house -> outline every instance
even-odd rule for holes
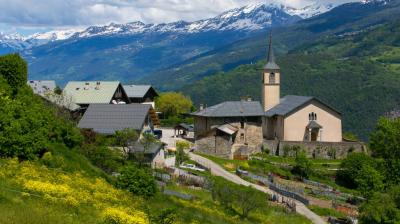
[[[90,104],[124,104],[131,103],[125,91],[120,82],[116,81],[88,81],[80,82],[76,81],[68,82],[63,91],[63,96],[68,100],[65,100],[67,105],[63,105],[72,110],[86,110]]]
[[[282,98],[280,96],[281,72],[280,68],[275,61],[272,46],[272,36],[270,38],[267,62],[263,68],[261,102],[245,101],[235,101],[225,102],[193,113],[195,129],[195,142],[197,150],[214,155],[226,157],[240,157],[261,151],[261,146],[266,147],[274,154],[282,155],[284,150],[295,149],[298,145],[307,149],[307,154],[314,157],[331,158],[342,158],[352,151],[365,151],[364,144],[356,142],[344,142],[342,136],[342,114],[329,105],[314,97],[289,95]]]
[[[39,95],[44,96],[48,93],[54,93],[54,92],[56,88],[56,82],[53,80],[29,80],[27,83],[32,89],[35,94]]]
[[[155,99],[158,95],[154,88],[150,85],[124,85],[123,87],[125,90],[129,98],[131,103],[138,103],[149,104],[153,106],[154,109],[155,107]]]
[[[159,125],[159,121],[155,111],[150,105],[140,104],[90,104],[88,108],[77,126],[82,129],[90,129],[97,133],[107,135],[113,135],[117,131],[125,129],[133,129],[141,133],[148,131],[152,131],[155,125]]]
[[[165,149],[165,144],[161,142],[153,142],[148,145],[147,148],[139,141],[134,144],[134,145],[130,147],[129,152],[134,154],[143,153],[144,155],[144,161],[146,164],[150,164],[152,168],[161,168],[165,167],[165,163],[167,155],[167,153]]]
[[[191,139],[194,138],[194,125],[192,124],[180,123],[174,127],[174,136],[179,137],[177,136],[182,136],[182,137]]]
[[[252,101],[229,101],[192,113],[194,120],[195,143],[197,149],[205,153],[212,154],[224,157],[240,156],[248,155],[260,148],[263,142],[262,127],[262,119],[264,115],[260,102]]]

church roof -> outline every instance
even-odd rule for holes
[[[272,35],[271,33],[269,43],[269,47],[267,59],[267,63],[264,65],[264,69],[273,70],[278,70],[281,68],[276,64],[274,55],[273,51],[272,42]]]
[[[200,111],[190,114],[194,116],[207,117],[249,117],[264,116],[264,112],[261,105],[259,101],[228,101],[204,109]]]
[[[270,117],[277,115],[284,116],[285,116],[292,112],[297,110],[303,106],[304,105],[314,100],[327,107],[333,111],[340,115],[340,112],[326,104],[315,98],[316,97],[304,96],[289,95],[282,98],[280,99],[280,103],[274,107],[269,110],[265,112],[265,116]]]

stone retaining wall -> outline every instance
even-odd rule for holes
[[[268,148],[271,155],[284,156],[295,156],[297,151],[301,150],[305,150],[307,156],[311,158],[322,159],[342,159],[346,158],[349,153],[354,152],[362,152],[367,153],[367,150],[364,144],[360,142],[298,142],[286,141],[268,140],[264,140],[264,148]]]

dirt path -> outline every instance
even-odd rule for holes
[[[247,186],[251,186],[258,190],[271,195],[274,194],[279,194],[273,191],[268,188],[258,185],[249,182],[242,179],[238,176],[227,171],[217,164],[210,160],[201,156],[191,153],[189,153],[190,158],[206,168],[210,169],[212,175],[223,177],[227,180],[237,184]],[[321,217],[317,215],[309,209],[303,204],[301,202],[295,201],[296,205],[296,212],[306,217],[310,220],[315,224],[324,224],[326,223]]]

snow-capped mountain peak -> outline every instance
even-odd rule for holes
[[[17,34],[13,35],[8,35],[0,34],[0,43],[11,45],[19,50],[27,49],[51,42],[79,38],[88,38],[96,36],[119,35],[132,35],[146,33],[163,33],[167,32],[184,33],[194,33],[214,31],[239,30],[248,31],[255,31],[263,29],[267,27],[276,26],[291,23],[298,20],[311,17],[326,12],[337,5],[331,4],[324,4],[314,3],[301,8],[296,8],[284,5],[274,0],[270,4],[257,3],[226,11],[213,18],[191,22],[181,21],[163,24],[148,24],[138,21],[125,24],[120,24],[112,23],[108,25],[100,26],[91,26],[85,29],[77,29],[57,30],[41,33],[37,33],[27,37],[23,37]],[[362,0],[365,1],[373,1],[371,0]]]
[[[29,40],[29,39],[46,40],[51,41],[64,40],[69,38],[78,32],[80,32],[84,29],[69,29],[65,30],[60,30],[50,31],[42,33],[36,33],[27,37],[26,39]]]

